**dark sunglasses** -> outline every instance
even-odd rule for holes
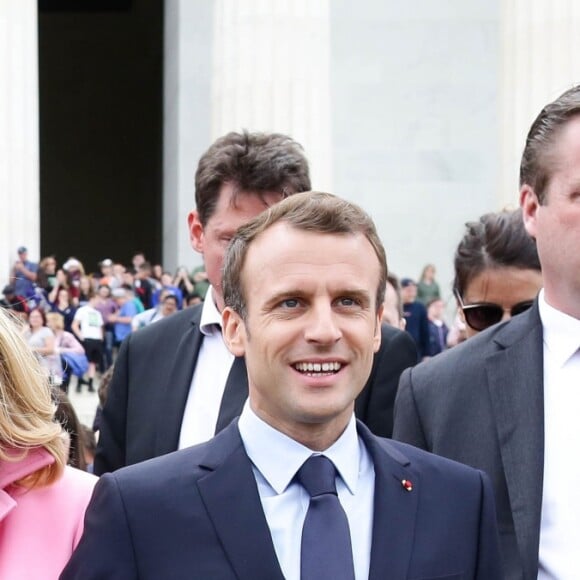
[[[503,317],[504,310],[500,305],[493,303],[481,303],[465,305],[458,291],[456,289],[454,292],[458,302],[463,312],[466,323],[474,330],[481,331],[500,322]],[[533,300],[520,302],[512,306],[509,311],[511,316],[515,316],[524,312],[530,308],[533,304]]]

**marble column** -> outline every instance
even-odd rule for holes
[[[30,259],[36,261],[39,257],[40,223],[39,186],[38,88],[37,0],[0,0],[0,285],[7,283],[11,264],[16,258],[16,248],[21,245],[28,246]]]
[[[330,11],[329,0],[289,0],[273,2],[269,0],[215,0],[213,48],[212,99],[211,131],[212,139],[233,130],[268,131],[287,133],[303,145],[310,162],[314,188],[332,190],[332,160],[330,74]]]
[[[575,0],[503,0],[501,4],[502,71],[501,94],[501,114],[500,185],[498,189],[498,206],[517,204],[519,165],[527,133],[531,124],[544,105],[575,84],[580,83],[580,4]]]

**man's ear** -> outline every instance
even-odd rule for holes
[[[245,346],[247,337],[245,324],[240,315],[229,307],[225,307],[222,313],[222,332],[225,343],[229,351],[237,357],[241,357],[245,355]]]
[[[189,231],[190,243],[193,249],[199,253],[203,253],[204,241],[204,231],[203,226],[200,221],[198,212],[196,210],[192,210],[188,215],[188,227]]]
[[[382,334],[381,327],[384,308],[384,304],[381,304],[378,310],[375,328],[375,331],[373,339],[373,347],[375,354],[379,350],[381,343]]]
[[[537,196],[531,186],[524,184],[520,190],[520,205],[522,209],[523,220],[526,231],[532,238],[536,239],[537,223],[537,214],[540,204]]]

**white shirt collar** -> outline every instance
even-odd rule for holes
[[[559,366],[564,365],[568,360],[580,348],[580,320],[570,316],[558,310],[547,303],[544,294],[544,288],[539,293],[539,312],[543,327],[543,340],[555,363]]]
[[[213,298],[213,288],[211,285],[206,294],[206,298],[203,303],[200,325],[200,331],[206,336],[220,332],[221,335],[221,328],[222,318]]]
[[[321,453],[314,452],[271,426],[258,417],[250,407],[249,401],[246,401],[238,425],[243,443],[249,458],[274,490],[279,494],[283,493],[294,477],[300,467],[312,454],[323,454],[332,461],[351,494],[355,493],[358,480],[360,455],[358,437],[354,412],[345,430],[335,443]]]

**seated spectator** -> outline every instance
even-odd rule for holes
[[[17,295],[28,298],[34,295],[34,287],[37,277],[38,264],[28,260],[28,251],[26,247],[22,246],[18,248],[18,257],[13,266],[10,273],[10,283],[14,288]]]
[[[134,316],[131,323],[133,332],[139,329],[158,321],[174,313],[178,310],[177,305],[177,298],[172,294],[170,290],[165,289],[161,291],[161,301],[159,305],[153,308],[147,310]]]
[[[31,579],[56,580],[70,557],[82,534],[84,514],[97,478],[86,473],[66,466],[67,443],[61,426],[54,421],[54,406],[47,383],[37,361],[7,313],[0,309],[0,376],[0,526],[0,579]]]
[[[62,369],[60,357],[55,350],[55,336],[51,329],[46,326],[46,315],[41,309],[35,308],[31,310],[28,319],[28,326],[24,332],[24,336],[29,346],[37,357],[47,377],[52,377],[55,381],[59,383],[62,376]]]
[[[60,355],[62,370],[62,378],[60,388],[66,393],[73,375],[77,376],[77,380],[81,378],[88,369],[88,360],[85,354],[84,348],[74,335],[64,330],[64,321],[62,315],[54,312],[46,313],[47,326],[53,331],[55,338],[55,353]]]
[[[434,356],[444,351],[447,347],[447,338],[449,330],[443,318],[445,306],[443,301],[439,298],[434,298],[429,303],[427,307],[428,322],[429,328],[429,343],[428,356]]]
[[[72,304],[69,291],[67,287],[57,287],[56,301],[50,304],[50,311],[62,314],[64,321],[64,329],[68,332],[73,332],[72,324],[76,310],[76,307]]]
[[[57,284],[57,279],[56,275],[57,271],[57,262],[54,256],[51,255],[44,258],[40,262],[37,274],[37,280],[36,282],[37,286],[41,288],[47,298],[50,293]]]
[[[535,241],[526,233],[520,209],[511,211],[484,214],[477,222],[466,223],[466,231],[456,250],[455,257],[455,272],[454,289],[460,313],[466,324],[466,333],[468,338],[493,325],[529,309],[542,286],[542,274]]]
[[[160,294],[162,290],[169,290],[172,294],[176,296],[178,303],[178,309],[182,310],[183,304],[183,295],[181,291],[178,287],[173,284],[173,278],[169,272],[163,272],[161,279],[161,289],[157,290],[153,295],[152,302],[152,306],[158,306],[160,299]]]
[[[18,314],[21,319],[26,320],[29,312],[29,309],[27,301],[25,297],[17,295],[13,286],[8,285],[3,288],[3,297],[0,301],[0,307],[10,310]]]
[[[183,296],[187,296],[194,292],[195,288],[194,284],[190,278],[186,268],[182,266],[177,269],[175,276],[173,280],[173,285],[179,288]]]

